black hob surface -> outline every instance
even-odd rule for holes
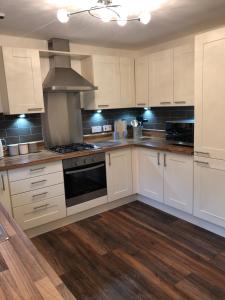
[[[59,153],[64,154],[78,151],[89,150],[98,149],[98,147],[97,146],[93,144],[79,143],[73,143],[75,144],[64,145],[60,145],[52,147],[49,148],[49,150]]]

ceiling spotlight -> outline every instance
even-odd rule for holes
[[[70,15],[67,10],[62,8],[63,9],[59,9],[57,12],[57,16],[58,20],[62,23],[67,23],[69,21],[69,17]]]
[[[140,16],[140,22],[145,25],[147,25],[151,20],[151,14],[148,12],[142,12]]]

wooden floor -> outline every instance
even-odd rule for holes
[[[127,205],[40,236],[33,239],[34,243],[78,300],[85,299],[129,300],[142,299],[199,299],[203,300],[212,299],[220,300],[225,299],[225,239],[138,202]]]

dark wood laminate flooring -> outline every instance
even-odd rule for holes
[[[214,299],[219,300],[225,299],[225,239],[139,202],[135,202],[127,205],[56,230],[33,239],[34,243],[70,290],[78,300],[109,300],[186,299],[199,299],[203,300]]]

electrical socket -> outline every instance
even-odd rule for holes
[[[104,125],[103,128],[103,132],[107,132],[112,131],[112,125]]]
[[[92,126],[91,129],[92,129],[92,133],[101,133],[102,131],[102,126]]]

